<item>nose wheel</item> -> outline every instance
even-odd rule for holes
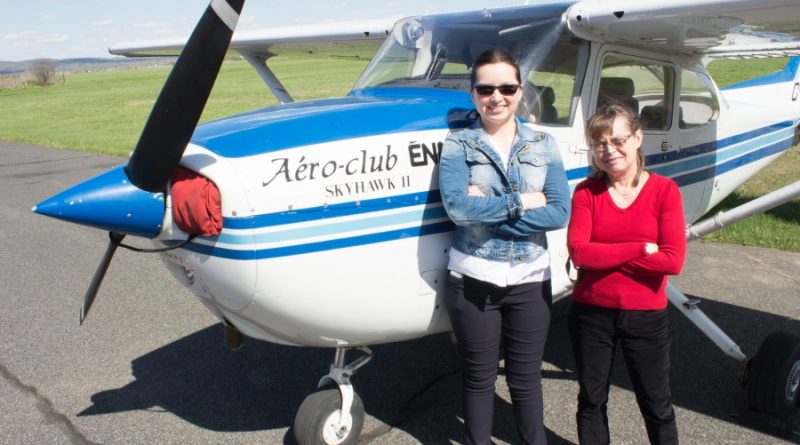
[[[360,434],[363,425],[365,414],[363,403],[358,395],[354,392],[350,410],[343,415],[341,394],[339,388],[328,388],[313,393],[306,398],[301,405],[296,415],[294,423],[294,432],[297,442],[302,445],[344,445],[355,444]]]
[[[309,395],[302,403],[296,414],[293,427],[295,438],[300,445],[352,445],[356,443],[363,427],[365,412],[362,400],[353,390],[350,379],[357,369],[366,364],[372,357],[372,351],[366,347],[358,347],[363,354],[348,365],[344,365],[345,355],[349,348],[337,348],[335,358],[329,373],[321,379],[318,385],[321,389]]]

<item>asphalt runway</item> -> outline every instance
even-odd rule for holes
[[[207,444],[294,444],[291,427],[296,409],[328,369],[334,353],[325,349],[285,347],[251,340],[235,353],[223,347],[221,326],[201,304],[166,271],[157,255],[118,250],[86,324],[78,326],[78,312],[84,293],[107,242],[105,233],[32,214],[31,207],[46,197],[123,161],[115,158],[0,141],[0,273],[2,277],[0,296],[0,444]],[[413,341],[373,347],[375,358],[352,379],[366,407],[367,416],[361,444],[461,444],[459,377],[455,349],[445,334]],[[672,281],[684,292],[702,300],[700,307],[749,354],[753,354],[762,339],[775,328],[800,333],[800,254],[730,245],[692,243],[684,274]],[[800,443],[800,434],[772,419],[747,409],[745,391],[737,386],[738,363],[726,356],[677,312],[673,310],[672,381],[681,442],[688,444],[747,444]],[[574,420],[577,387],[566,335],[565,310],[568,301],[556,302],[543,371],[547,428],[551,444],[576,444]],[[646,444],[645,431],[620,359],[615,366],[609,414],[614,444]],[[516,443],[516,434],[502,371],[496,397],[495,443]]]

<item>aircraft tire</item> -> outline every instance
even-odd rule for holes
[[[363,402],[355,392],[351,409],[352,425],[349,430],[342,432],[335,432],[334,425],[341,409],[341,395],[337,387],[320,390],[309,395],[302,403],[296,414],[293,427],[295,438],[299,445],[355,445],[363,427],[365,412]]]
[[[799,423],[800,417],[800,337],[784,331],[776,331],[769,334],[762,343],[749,365],[747,384],[748,404],[755,410],[774,416],[783,421],[792,424]]]

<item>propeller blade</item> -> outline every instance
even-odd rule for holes
[[[201,115],[229,46],[244,0],[212,0],[183,49],[163,87],[127,165],[126,172],[132,184],[145,191],[154,192],[162,191],[173,174],[192,135]]]
[[[82,325],[94,301],[107,270],[115,252],[126,235],[115,232],[109,232],[109,243],[102,259],[93,277],[89,287],[86,292],[79,316],[79,324]]]

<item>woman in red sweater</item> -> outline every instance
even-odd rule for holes
[[[610,441],[607,412],[607,403],[615,345],[620,345],[651,444],[678,444],[678,437],[669,384],[669,356],[670,342],[666,292],[667,276],[680,273],[686,252],[684,217],[680,190],[672,180],[644,170],[641,149],[643,137],[637,114],[626,106],[615,104],[600,108],[587,122],[586,135],[592,154],[592,167],[589,177],[577,186],[573,195],[572,214],[568,230],[568,246],[573,263],[580,269],[580,278],[573,291],[573,301],[569,315],[569,329],[579,386],[577,422],[580,444],[606,444]]]

